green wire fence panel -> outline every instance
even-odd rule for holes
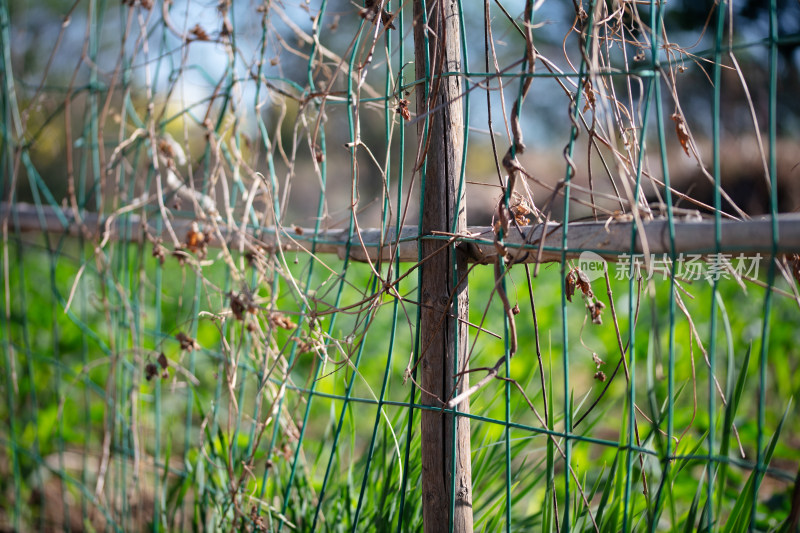
[[[797,531],[800,514],[798,409],[800,230],[797,145],[800,132],[800,5],[795,2],[525,1],[293,1],[91,0],[36,2],[0,0],[2,255],[0,454],[0,530],[51,530],[434,531],[745,531]]]

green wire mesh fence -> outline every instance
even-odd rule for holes
[[[543,531],[797,531],[800,515],[800,434],[797,429],[800,232],[797,144],[800,127],[800,5],[782,0],[767,3],[455,1],[279,2],[93,0],[33,3],[0,0],[2,60],[2,241],[0,530],[81,530],[414,531],[420,530]],[[433,379],[427,376],[440,340],[450,355]]]

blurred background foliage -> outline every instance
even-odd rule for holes
[[[421,529],[419,433],[410,430],[406,371],[414,364],[416,276],[409,276],[397,286],[407,306],[384,294],[368,309],[358,303],[381,288],[369,266],[301,253],[270,256],[266,265],[233,251],[229,264],[215,250],[206,261],[182,261],[168,252],[163,265],[150,242],[109,244],[107,261],[99,260],[95,240],[11,232],[3,242],[3,403],[0,403],[0,528],[50,530],[257,528],[249,504],[273,528],[323,531]],[[199,183],[209,179],[216,161],[209,148],[209,137],[221,145],[236,146],[248,168],[267,174],[271,157],[284,226],[347,225],[355,187],[362,224],[378,226],[384,221],[382,171],[397,176],[402,158],[408,172],[417,146],[409,140],[399,153],[397,138],[386,139],[387,117],[409,86],[400,85],[399,40],[393,32],[388,76],[386,56],[369,69],[361,101],[360,137],[375,155],[395,150],[384,170],[359,151],[360,179],[353,185],[348,100],[331,98],[320,120],[326,127],[327,184],[319,183],[315,147],[305,140],[319,109],[303,104],[315,90],[346,91],[346,75],[327,87],[340,60],[328,55],[319,69],[307,65],[319,1],[269,3],[269,19],[256,2],[229,3],[233,37],[225,37],[222,2],[4,1],[9,58],[3,73],[5,87],[13,86],[20,121],[4,114],[2,195],[5,202],[48,203],[39,196],[45,185],[56,206],[69,201],[70,178],[75,179],[78,207],[93,211],[155,192],[153,160],[143,147],[126,151],[114,168],[117,175],[101,167],[134,130],[152,123],[181,144],[188,159],[184,171]],[[691,531],[703,520],[704,505],[714,506],[718,517],[749,515],[747,486],[758,454],[755,445],[780,431],[754,514],[758,530],[776,530],[790,515],[800,457],[795,400],[800,390],[797,307],[789,281],[777,279],[772,306],[765,306],[765,260],[755,282],[742,286],[728,278],[715,286],[701,279],[673,292],[658,274],[650,284],[612,278],[593,281],[594,292],[608,305],[613,295],[623,343],[638,306],[632,369],[642,448],[650,454],[636,459],[631,527]],[[505,281],[511,303],[519,305],[519,351],[508,369],[525,394],[506,382],[493,382],[472,399],[476,530],[498,531],[503,525],[526,531],[553,525],[553,500],[544,481],[550,475],[557,497],[564,498],[564,466],[529,403],[557,407],[548,421],[549,430],[563,430],[563,406],[584,418],[575,428],[572,462],[594,509],[605,509],[604,530],[617,531],[624,502],[623,471],[629,388],[619,365],[618,335],[608,308],[601,326],[590,323],[582,301],[568,303],[568,324],[562,329],[562,272],[557,265],[543,266],[529,293],[526,270],[516,267]],[[662,50],[673,66],[677,93],[661,103],[668,117],[679,102],[707,169],[711,160],[713,6],[684,0],[668,3],[663,14],[673,48]],[[793,212],[800,208],[798,94],[800,94],[800,3],[779,0],[776,155],[778,211]],[[722,69],[721,184],[750,215],[769,212],[770,200],[746,94],[734,69]],[[523,127],[530,149],[519,159],[546,185],[563,179],[571,94],[559,90],[553,78],[536,78],[523,108]],[[755,0],[731,5],[728,23],[758,124],[767,125],[769,5]],[[483,90],[470,100],[472,118],[467,161],[470,224],[489,224],[500,195]],[[490,366],[507,347],[503,307],[494,293],[492,268],[476,268],[470,273],[471,321],[487,331],[475,345],[472,367]],[[539,52],[565,71],[579,59],[576,34],[565,35],[575,20],[574,5],[551,1],[540,3],[534,39]],[[345,0],[327,2],[318,43],[347,62],[346,51],[361,30],[357,7]],[[666,148],[673,186],[705,204],[713,204],[713,189],[669,127]],[[519,59],[524,41],[512,21],[521,22],[524,1],[493,2],[492,22],[501,67]],[[662,475],[670,352],[674,361],[674,463],[662,517],[651,513],[655,494],[647,490]],[[484,72],[482,4],[464,1],[470,72]],[[251,289],[258,304],[253,322],[269,332],[265,340],[248,336],[246,321],[231,321],[231,295]],[[286,380],[285,403],[270,418],[264,389],[283,385],[282,379],[266,380],[262,356],[269,349]],[[499,112],[517,96],[517,82],[489,92],[498,138],[509,137]],[[722,457],[715,497],[709,504],[704,495],[708,454]],[[651,67],[632,44],[628,63],[612,54],[613,65],[634,75]],[[411,17],[405,18],[403,84],[412,82]],[[174,217],[193,218],[197,213],[175,194],[164,196]],[[633,109],[643,94],[616,80],[620,101]],[[686,310],[676,309],[674,344],[670,349],[668,308],[678,293]],[[592,529],[572,492],[575,530]],[[104,490],[97,489],[105,446],[112,455]],[[625,2],[627,22],[635,9],[645,21],[650,11],[644,3]],[[186,44],[168,26],[163,13],[196,39]],[[769,308],[768,358],[757,358]],[[506,444],[510,450],[512,501],[506,502]],[[587,185],[589,165],[578,165],[574,184]],[[258,99],[257,65],[270,86]],[[417,220],[418,199],[410,197],[408,221]],[[717,427],[716,449],[708,450],[708,428]],[[580,137],[575,153],[589,154],[588,138]],[[549,197],[546,187],[531,184],[536,199]],[[573,218],[590,216],[587,206],[574,205]],[[296,328],[276,327],[274,310]],[[568,360],[571,391],[560,387]],[[531,300],[535,301],[539,338],[535,338]],[[308,343],[325,342],[324,358]],[[233,58],[223,38],[236,38]],[[715,377],[731,408],[715,393]],[[374,401],[386,386],[382,411]],[[317,198],[323,196],[323,217],[317,216]],[[715,357],[715,373],[709,373],[708,353]],[[262,124],[274,143],[265,147]],[[182,332],[197,344],[181,345]],[[169,362],[165,378],[159,355]]]

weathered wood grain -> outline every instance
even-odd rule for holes
[[[244,228],[229,226],[219,221],[219,236],[209,243],[209,247],[219,247],[223,242],[233,250],[259,248],[268,253],[276,250],[279,244],[285,251],[310,250],[315,239],[315,251],[319,254],[336,254],[343,259],[350,239],[350,258],[359,261],[388,260],[398,253],[402,262],[417,262],[419,258],[419,243],[430,240],[442,248],[453,238],[447,230],[438,234],[420,233],[416,226],[403,226],[398,239],[396,228],[390,228],[382,237],[379,229],[363,229],[359,236],[349,235],[346,229],[331,229],[315,234],[313,228]],[[0,222],[5,221],[12,235],[18,227],[20,232],[78,235],[82,230],[89,239],[116,241],[120,239],[120,217],[99,216],[94,213],[83,213],[81,227],[70,209],[59,210],[60,214],[50,207],[42,207],[40,212],[34,205],[0,203]],[[566,259],[574,259],[586,250],[592,250],[612,262],[621,254],[630,254],[632,222],[613,219],[607,222],[573,222],[569,224]],[[772,226],[768,216],[750,220],[725,220],[721,222],[720,250],[750,255],[772,253]],[[675,220],[675,253],[713,253],[715,249],[715,230],[713,220]],[[511,229],[504,242],[508,251],[514,254],[519,262],[536,263],[543,226],[537,225]],[[474,243],[466,255],[467,262],[493,263],[496,252],[492,228],[483,226],[472,226],[461,232],[456,240]],[[643,253],[647,241],[649,253],[659,254],[671,252],[667,219],[644,221],[635,241],[634,253]],[[777,249],[779,253],[800,253],[800,214],[779,214]],[[155,217],[151,216],[147,225],[139,214],[128,213],[122,233],[129,242],[143,242],[145,231],[154,237],[163,237],[163,230],[156,230]],[[550,222],[547,227],[545,243],[540,260],[544,262],[561,261],[562,224]],[[174,219],[169,222],[179,238],[184,239],[194,221],[186,219]],[[516,250],[522,248],[531,253],[517,255]],[[200,223],[201,229],[208,229],[209,223]]]
[[[458,5],[454,0],[414,1],[415,28],[414,33],[416,74],[418,79],[431,78],[417,87],[417,111],[420,116],[429,113],[426,138],[424,120],[417,123],[421,146],[425,159],[425,178],[422,196],[422,235],[437,232],[462,232],[466,230],[465,187],[460,187],[463,149],[463,123],[461,78],[454,76],[438,76],[439,72],[460,72],[461,62]],[[462,254],[456,252],[455,243],[442,247],[446,242],[427,239],[419,243],[419,258],[424,259],[419,272],[421,305],[419,327],[419,343],[421,403],[440,408],[453,393],[455,375],[466,359],[468,341],[466,323],[468,318],[467,263]],[[424,530],[428,533],[448,531],[453,497],[455,502],[452,518],[454,532],[469,532],[473,531],[471,464],[469,419],[424,409],[421,414],[422,487]],[[469,399],[458,405],[458,411],[469,412]],[[426,6],[429,10],[427,24],[424,23]],[[456,481],[453,495],[452,475]],[[461,386],[468,387],[466,379]]]

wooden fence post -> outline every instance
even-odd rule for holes
[[[428,112],[428,141],[421,144],[422,153],[427,157],[426,166],[421,235],[428,235],[435,231],[453,232],[466,231],[465,191],[459,188],[464,140],[461,79],[457,76],[441,77],[439,73],[462,71],[458,3],[454,0],[414,1],[414,31],[416,76],[426,82],[417,86],[417,110],[420,115]],[[422,258],[427,258],[421,267],[420,277],[421,293],[420,341],[422,404],[441,408],[453,392],[456,363],[463,369],[467,353],[468,337],[466,322],[468,315],[467,264],[462,255],[454,252],[454,244],[442,250],[443,240],[424,240],[420,242]],[[453,532],[471,532],[473,528],[470,436],[469,419],[424,409],[421,414],[421,438],[424,530],[429,533],[448,532],[453,494],[452,476],[455,469],[455,501],[453,517]],[[458,405],[458,411],[469,412],[469,399]],[[419,120],[420,139],[424,133],[425,120]],[[469,387],[465,377],[458,389]]]

